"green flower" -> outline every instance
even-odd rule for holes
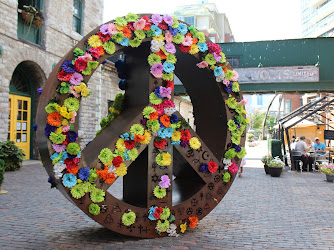
[[[82,51],[80,48],[75,48],[73,51],[73,53],[75,57],[82,56],[84,55],[83,49]]]
[[[49,114],[54,112],[58,112],[56,109],[57,106],[60,106],[56,103],[49,103],[45,108],[46,112]]]
[[[146,36],[145,32],[142,30],[135,30],[135,32],[134,32],[138,39],[143,40]]]
[[[142,40],[137,37],[131,40],[129,40],[129,44],[131,47],[135,47],[134,48],[139,46],[142,42]]]
[[[239,136],[232,136],[231,139],[232,143],[236,144],[237,145],[241,144],[240,143],[241,137]]]
[[[152,65],[157,63],[161,63],[161,59],[160,56],[159,56],[155,54],[150,54],[148,57],[148,62],[151,67]]]
[[[134,223],[136,218],[136,214],[135,213],[131,211],[132,212],[124,213],[122,216],[122,222],[125,226],[129,226],[133,224]]]
[[[160,128],[160,122],[159,124],[158,120],[148,120],[146,124],[146,126],[152,130],[152,132],[157,133]]]
[[[242,147],[240,152],[236,153],[237,157],[240,159],[241,159],[245,156],[246,152],[244,147]]]
[[[236,109],[237,105],[238,105],[235,98],[228,98],[226,101],[227,106],[232,109]]]
[[[230,159],[234,158],[237,153],[236,152],[234,148],[230,149],[229,150],[225,152],[225,157],[226,159]]]
[[[226,61],[226,57],[224,53],[222,52],[220,52],[221,58],[220,63],[225,63]]]
[[[198,32],[196,28],[192,25],[189,27],[188,28],[189,30],[192,35],[196,37],[196,36]]]
[[[84,189],[85,193],[93,191],[93,190],[95,187],[94,185],[89,182],[85,182],[81,184],[83,187],[83,191]],[[94,169],[95,170],[96,178],[98,177],[96,173],[96,170]],[[88,181],[90,177],[91,176],[89,176]],[[93,170],[92,168],[91,170]],[[91,174],[91,171],[90,172]]]
[[[124,157],[124,152],[120,151],[119,149],[115,149],[113,156],[115,157],[119,156],[122,157],[123,160],[125,160]]]
[[[154,94],[154,92],[152,92],[149,97],[150,102],[154,105],[157,105],[162,103],[162,99],[158,98],[157,95]]]
[[[197,32],[196,36],[198,39],[198,43],[205,43],[206,42],[205,35],[203,32]]]
[[[179,123],[173,123],[175,124],[170,124],[170,126],[169,127],[173,129],[176,129],[181,127],[181,124]]]
[[[96,61],[88,61],[86,69],[82,71],[82,74],[86,75],[90,75],[92,74],[91,70],[92,72],[92,69],[96,69],[97,68],[99,63]]]
[[[230,119],[232,120],[229,120],[227,124],[230,131],[233,131],[237,129],[237,124],[233,121],[235,120]]]
[[[134,161],[138,156],[138,152],[137,148],[132,148],[134,149],[129,150],[127,153],[131,161]]]
[[[50,135],[49,139],[54,143],[57,144],[62,144],[63,141],[65,141],[66,137],[67,136],[59,133],[54,133],[53,131]]]
[[[134,22],[138,20],[139,18],[139,16],[137,14],[129,13],[125,16],[125,20],[128,22]]]
[[[215,65],[216,63],[216,61],[213,54],[209,53],[205,56],[205,61],[210,65]]]
[[[164,73],[162,77],[163,80],[168,81],[172,81],[174,78],[174,73],[170,73],[168,74]]]
[[[135,124],[131,126],[130,129],[131,134],[135,135],[135,134],[139,135],[143,135],[144,133],[144,127],[142,125],[138,124]]]
[[[163,222],[159,220],[157,224],[157,228],[162,232],[166,232],[170,225],[168,220],[166,220]]]
[[[240,104],[240,105],[237,104],[235,108],[235,109],[238,114],[242,114],[244,110],[244,106]]]
[[[116,42],[118,43],[122,41],[124,38],[124,36],[122,32],[119,32],[115,33],[113,36],[112,34],[112,39]]]
[[[231,177],[230,173],[226,172],[223,174],[223,182],[227,183],[228,182],[230,181]]]
[[[94,182],[97,178],[98,180],[98,176],[96,172],[96,169],[90,169],[90,174],[88,178],[89,183],[90,182]]]
[[[76,184],[76,185],[72,187],[70,192],[71,192],[72,197],[76,198],[74,199],[79,199],[83,197],[85,194],[85,190],[83,184]]]
[[[165,220],[167,220],[170,216],[170,209],[167,207],[166,207],[162,209],[164,210],[163,211],[160,216],[160,219]]]
[[[90,197],[92,201],[97,203],[100,202],[104,201],[105,199],[105,192],[103,190],[96,188],[94,188],[90,194]]]
[[[173,17],[173,23],[172,28],[178,28],[179,26],[179,22],[177,18],[175,17]]]
[[[59,162],[59,161],[62,157],[63,152],[60,152],[58,156],[58,157],[53,159],[52,162],[53,165]]]
[[[61,85],[60,90],[59,88],[59,92],[62,94],[65,94],[69,92],[70,92],[69,83],[65,82],[62,82]]]
[[[156,186],[154,189],[153,193],[155,197],[159,198],[160,199],[166,196],[166,189],[164,188],[159,187],[161,186]]]
[[[181,44],[185,38],[184,36],[179,33],[173,37],[173,42],[177,44]]]
[[[111,55],[115,52],[116,47],[114,43],[111,41],[105,41],[107,42],[103,43],[103,47],[106,52]]]
[[[76,143],[69,143],[67,146],[66,150],[69,154],[73,155],[77,155],[80,151],[80,146]]]
[[[72,97],[68,97],[70,98],[67,98],[64,102],[65,107],[70,111],[78,111],[80,107],[80,101],[77,99]]]
[[[115,23],[121,26],[123,26],[127,25],[127,21],[122,17],[116,17],[115,19]]]
[[[99,155],[98,157],[103,164],[105,165],[112,161],[114,157],[113,158],[113,153],[109,148],[105,148],[101,150]]]
[[[150,38],[154,36],[155,36],[155,32],[154,31],[150,29],[151,30],[146,31],[146,34],[148,38]]]
[[[100,214],[100,208],[97,204],[91,203],[88,208],[90,213],[94,215],[96,215]]]
[[[230,70],[227,70],[225,73],[225,78],[230,81],[234,74],[234,72]]]
[[[150,114],[156,112],[156,111],[153,107],[149,106],[145,107],[143,110],[143,114],[144,118],[150,119],[148,118],[150,118]]]
[[[233,92],[239,92],[240,90],[238,82],[233,82],[232,89]]]
[[[167,56],[166,61],[167,62],[174,64],[178,61],[177,60],[175,56],[175,55],[169,53]]]

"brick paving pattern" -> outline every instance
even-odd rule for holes
[[[200,221],[197,228],[189,230],[178,238],[139,239],[116,234],[106,229],[89,218],[80,210],[69,202],[55,189],[50,189],[46,173],[40,164],[26,165],[20,171],[6,173],[3,189],[8,190],[8,194],[0,196],[0,249],[68,249],[72,248],[87,249],[225,249],[334,249],[334,226],[333,222],[334,204],[334,183],[324,182],[325,176],[319,173],[306,173],[284,172],[280,178],[273,178],[265,174],[261,162],[257,160],[248,160],[242,178],[237,178],[224,199],[210,214]]]

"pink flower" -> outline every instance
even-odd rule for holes
[[[113,23],[109,23],[108,26],[108,31],[111,36],[118,32],[118,30],[117,30],[115,25]]]
[[[69,84],[76,85],[77,85],[81,83],[83,79],[83,77],[80,73],[74,72],[76,73],[73,73],[71,78],[69,82],[71,83]]]
[[[109,25],[107,24],[105,24],[100,27],[100,32],[105,35],[108,34],[108,29]]]
[[[167,99],[163,101],[162,104],[161,103],[163,110],[164,108],[175,107],[175,105],[173,101],[169,99]]]
[[[192,37],[190,36],[186,36],[182,43],[182,45],[187,46],[191,46],[192,44]]]
[[[171,88],[160,87],[159,92],[160,92],[160,96],[163,97],[171,98]]]
[[[230,82],[228,79],[224,78],[223,83],[224,85],[229,86]]]
[[[157,64],[153,64],[151,68],[151,73],[154,74],[158,74],[162,73],[164,68],[162,64],[160,63],[155,63]]]
[[[208,63],[206,61],[202,61],[202,62],[196,64],[196,66],[200,68],[204,68],[208,67]]]
[[[163,16],[163,20],[170,26],[172,26],[174,23],[173,18],[169,15],[167,14]]]
[[[171,185],[169,176],[167,175],[162,175],[161,177],[161,181],[159,182],[159,186],[162,188],[167,188]]]
[[[234,74],[231,79],[231,81],[238,81],[238,78],[239,76],[237,72],[233,70]]]
[[[233,161],[230,166],[228,168],[229,172],[232,173],[237,173],[238,171],[238,167]]]
[[[249,99],[244,99],[239,102],[238,103],[239,105],[243,105],[247,104],[248,100]]]
[[[221,57],[220,53],[215,53],[217,52],[213,53],[215,59],[218,63],[221,59]]]
[[[168,53],[175,54],[176,53],[176,49],[173,43],[166,43],[165,46],[165,48]]]
[[[157,111],[159,116],[162,116],[164,113],[164,106],[163,108],[162,104],[158,104],[160,105],[153,105],[153,108],[157,110],[155,111]]]
[[[63,133],[64,132],[68,132],[70,129],[70,125],[66,125],[62,126]]]
[[[83,55],[85,56],[80,56],[77,58],[81,58],[88,62],[88,61],[92,61],[93,60],[92,56],[88,53],[87,52]]]
[[[62,144],[52,144],[52,147],[55,151],[59,153],[60,152],[66,151],[65,150],[67,146]]]
[[[165,39],[167,43],[171,43],[173,41],[173,37],[172,33],[168,30],[169,31],[166,31],[165,35]]]
[[[74,86],[72,84],[70,87],[71,93],[72,95],[73,93],[74,97],[79,98],[80,97],[79,93],[78,93],[74,90]]]
[[[162,16],[161,16],[158,14],[153,14],[151,17],[152,22],[156,25],[160,25],[159,24],[162,20]]]
[[[133,25],[136,30],[142,30],[145,26],[146,24],[146,20],[144,19],[140,19],[136,21],[136,23],[135,21]]]
[[[90,48],[89,51],[90,51],[92,56],[96,58],[99,58],[99,49],[97,48]]]
[[[87,62],[84,58],[80,57],[75,61],[75,65],[74,67],[76,71],[80,72],[84,70],[84,68],[85,70],[87,66]]]
[[[218,44],[214,43],[207,43],[209,53],[215,53],[215,52],[219,54],[220,54],[221,50],[221,48]]]

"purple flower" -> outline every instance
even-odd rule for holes
[[[241,146],[239,145],[233,145],[233,147],[237,153],[241,151]]]
[[[69,84],[76,85],[77,85],[81,83],[83,79],[83,76],[79,73],[76,72],[74,73],[73,74],[69,82],[71,83]]]
[[[42,91],[43,91],[43,87],[41,87],[37,89],[38,94],[41,95]]]
[[[87,167],[83,167],[85,168],[81,168],[78,173],[78,177],[83,181],[88,181],[88,179],[90,172],[89,173],[90,169]]]
[[[45,134],[48,138],[52,132],[56,131],[57,127],[49,125],[50,124],[46,124],[45,129],[44,127]]]
[[[172,26],[174,23],[173,19],[170,15],[166,14],[163,16],[163,19],[166,23],[167,24],[170,26]]]
[[[216,61],[218,62],[221,60],[221,56],[220,53],[214,52],[213,54]]]
[[[229,84],[229,85],[225,87],[226,92],[230,94],[232,93],[232,84]]]
[[[145,126],[147,122],[147,119],[141,119],[141,124]]]
[[[109,26],[109,24],[105,24],[100,27],[100,32],[105,35],[109,34],[108,28]]]
[[[160,90],[161,86],[159,86],[155,89],[154,93],[158,98],[162,99],[162,96],[160,94]]]
[[[161,16],[158,14],[153,14],[151,17],[152,22],[156,25],[160,25],[159,24],[162,20],[162,16]]]
[[[208,171],[208,164],[205,163],[201,166],[200,171],[200,172],[205,173],[209,172]]]
[[[78,134],[74,131],[68,131],[67,135],[68,139],[68,140],[70,143],[75,142],[76,142],[77,138],[78,138]]]
[[[170,118],[170,122],[174,124],[179,122],[179,118],[176,116],[178,115],[172,114]]]
[[[180,145],[185,148],[189,145],[189,141],[181,141]]]
[[[157,64],[153,64],[151,68],[151,73],[154,74],[162,74],[162,72],[164,68],[162,64],[160,63],[155,63]]]
[[[165,48],[168,53],[175,54],[176,53],[176,49],[173,43],[166,43],[165,46]]]
[[[76,155],[72,155],[68,153],[67,154],[67,158],[72,159],[76,158]]]
[[[170,26],[169,25],[169,30],[173,36],[177,35],[178,33],[178,29],[177,28],[173,28]]]
[[[161,181],[159,182],[159,186],[162,188],[167,188],[171,185],[169,176],[167,175],[162,175],[161,177]]]
[[[74,67],[74,65],[73,65],[71,60],[67,60],[65,61],[64,61],[62,65],[62,69],[67,73],[73,73],[75,72]]]
[[[171,93],[171,88],[160,87],[160,96],[163,97],[170,97]]]
[[[64,144],[52,144],[52,148],[57,152],[61,152],[65,151],[67,146]]]

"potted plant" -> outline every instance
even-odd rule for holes
[[[8,193],[8,191],[2,190],[1,187],[4,180],[5,167],[5,163],[1,158],[0,161],[0,194],[4,194]]]
[[[277,156],[275,158],[268,162],[269,171],[272,177],[280,177],[281,173],[284,166],[284,162]]]
[[[334,165],[329,165],[325,163],[320,166],[320,172],[324,173],[326,174],[326,178],[328,182],[333,182],[334,180]]]
[[[0,159],[2,159],[5,163],[5,170],[8,171],[14,171],[18,169],[22,166],[22,162],[25,156],[25,155],[22,149],[20,149],[16,146],[14,142],[10,141],[2,141],[4,142],[0,142]]]
[[[264,169],[266,174],[270,174],[268,166],[268,162],[272,160],[273,158],[271,156],[267,155],[268,156],[264,156],[261,160],[262,161],[264,165]]]
[[[24,5],[22,10],[20,10],[22,14],[22,18],[26,21],[25,22],[29,27],[27,34],[29,34],[30,29],[32,25],[36,25],[38,28],[38,29],[42,27],[43,21],[42,10],[38,10],[36,7],[32,6]]]

